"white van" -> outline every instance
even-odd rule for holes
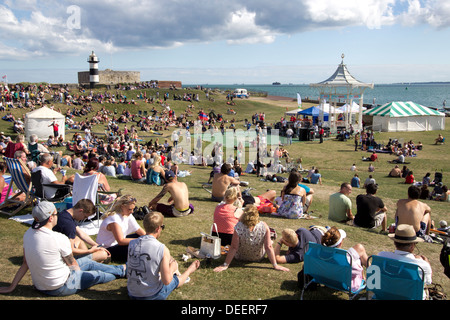
[[[234,94],[233,92],[234,97],[241,98],[247,98],[249,97],[248,93],[246,89],[242,89],[238,88],[240,89],[235,89]]]

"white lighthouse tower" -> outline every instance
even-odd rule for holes
[[[99,79],[98,64],[100,62],[94,52],[93,50],[91,55],[90,55],[88,60],[90,68],[89,81],[90,79],[90,88],[93,89],[95,85],[95,84],[99,83]]]

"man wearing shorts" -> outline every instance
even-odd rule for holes
[[[130,242],[128,251],[127,268],[127,289],[129,297],[133,300],[165,300],[175,289],[180,287],[189,280],[189,276],[199,268],[200,264],[199,260],[194,261],[182,274],[178,269],[178,263],[171,255],[169,250],[164,244],[159,241],[161,234],[165,227],[164,222],[164,217],[158,212],[150,212],[144,218],[143,223],[146,234]]]
[[[354,220],[354,225],[359,227],[368,228],[376,228],[380,226],[382,227],[382,231],[387,231],[387,218],[386,213],[387,209],[383,202],[379,197],[375,196],[378,188],[376,184],[370,184],[366,186],[366,194],[361,194],[356,197],[357,213]]]
[[[152,210],[160,212],[167,217],[179,217],[186,216],[193,213],[194,209],[193,205],[189,201],[189,194],[187,186],[184,182],[179,182],[174,172],[169,170],[170,171],[166,171],[165,178],[167,182],[163,187],[162,191],[152,200],[150,201],[149,206]],[[163,197],[167,193],[171,194],[168,200],[168,204],[164,204],[158,203]]]

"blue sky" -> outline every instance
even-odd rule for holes
[[[450,63],[448,58],[450,33],[450,4],[448,0],[339,0],[242,0],[201,0],[191,1],[163,0],[120,1],[98,0],[94,2],[86,0],[61,1],[51,0],[4,0],[0,5],[0,46],[0,75],[7,75],[8,82],[31,81],[44,81],[52,83],[76,83],[78,71],[88,70],[87,56],[94,50],[100,59],[100,69],[141,71],[141,80],[179,80],[186,84],[229,84],[233,83],[266,84],[276,81],[299,84],[319,82],[331,75],[341,61],[341,53],[345,54],[344,60],[350,72],[359,80],[372,83],[382,83],[428,81],[450,81]]]

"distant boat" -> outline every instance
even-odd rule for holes
[[[272,85],[281,85],[281,83],[279,82],[273,82]]]

